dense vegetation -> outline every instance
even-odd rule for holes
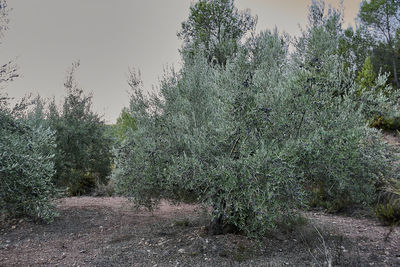
[[[288,53],[289,39],[275,30],[262,32],[243,41],[244,30],[230,21],[241,21],[244,16],[250,22],[249,14],[236,11],[232,1],[200,1],[192,6],[191,13],[180,34],[185,41],[182,51],[184,66],[179,72],[172,71],[161,84],[159,96],[144,97],[139,82],[132,82],[134,93],[131,99],[130,112],[136,123],[137,130],[128,132],[125,140],[117,150],[115,179],[120,193],[130,196],[139,204],[151,207],[161,198],[199,202],[213,207],[213,231],[218,233],[232,227],[244,233],[261,235],[281,222],[289,222],[296,214],[296,209],[320,204],[332,212],[354,206],[368,206],[375,202],[378,183],[392,175],[392,158],[378,131],[367,127],[368,120],[375,115],[395,112],[395,103],[387,95],[390,88],[385,86],[386,76],[379,76],[371,87],[355,82],[356,71],[345,67],[352,64],[339,48],[344,35],[341,24],[341,13],[331,8],[326,13],[322,2],[314,2],[310,8],[309,25],[295,42],[295,52]],[[212,27],[211,32],[229,27],[240,35],[223,35],[215,39],[220,51],[228,51],[223,58],[207,45],[199,45],[203,31],[188,31],[188,25],[199,25],[203,23]],[[208,22],[202,15],[210,13],[222,18],[218,24]],[[361,71],[359,81],[365,81],[364,75]],[[236,50],[232,53],[232,42]]]
[[[79,64],[75,62],[67,75],[65,84],[66,94],[63,104],[59,107],[54,100],[48,101],[38,96],[34,98],[27,96],[12,108],[10,104],[10,98],[2,91],[0,95],[0,200],[0,212],[16,217],[23,216],[46,221],[51,221],[56,214],[52,202],[54,198],[62,194],[77,195],[90,193],[96,186],[107,183],[111,172],[111,139],[101,118],[91,110],[91,96],[85,96],[82,89],[80,89],[74,79],[74,73]],[[9,82],[18,77],[17,68],[12,61],[0,67],[0,86],[4,86]],[[9,10],[5,1],[0,1],[0,37],[3,37],[7,28]]]
[[[191,6],[189,16],[178,35],[183,41],[181,52],[183,67],[177,71],[172,69],[165,74],[156,94],[146,95],[138,72],[132,70],[128,82],[132,90],[129,107],[123,108],[115,126],[106,127],[100,116],[91,111],[91,95],[86,96],[73,77],[79,63],[74,63],[65,82],[66,95],[61,106],[38,97],[30,101],[23,101],[14,108],[9,108],[7,96],[1,97],[0,124],[1,128],[0,145],[0,197],[1,210],[15,216],[25,215],[50,221],[55,214],[50,203],[57,191],[68,189],[70,195],[90,194],[97,185],[106,184],[113,167],[113,180],[117,193],[130,197],[136,204],[154,208],[161,199],[200,203],[212,208],[211,232],[218,233],[235,230],[252,236],[262,235],[278,225],[291,223],[298,215],[298,211],[310,207],[321,207],[330,212],[363,207],[377,207],[377,217],[394,221],[400,216],[398,179],[394,168],[396,159],[392,150],[382,139],[381,132],[374,127],[396,127],[399,94],[397,56],[400,5],[396,1],[386,0],[363,1],[359,12],[360,25],[356,30],[343,28],[343,14],[338,10],[326,7],[322,1],[313,1],[309,8],[308,25],[296,39],[274,29],[255,33],[257,19],[247,11],[238,11],[233,0],[199,0]],[[18,76],[10,62],[0,69],[0,81],[5,84]],[[0,13],[3,18],[0,37],[6,27],[7,6],[0,0]],[[377,58],[388,53],[393,60],[392,66]],[[390,30],[381,32],[382,22]],[[378,16],[390,19],[377,21]]]
[[[55,145],[54,132],[37,120],[33,113],[21,116],[22,104],[15,106],[13,109],[8,106],[9,97],[2,90],[0,93],[0,213],[6,212],[12,216],[28,216],[34,219],[42,219],[50,222],[56,213],[52,206],[52,198],[56,192],[51,180],[54,173],[54,157]],[[11,62],[0,66],[0,87],[18,77],[15,65]],[[0,38],[2,38],[7,28],[7,17],[9,10],[5,1],[0,1]]]
[[[47,120],[50,126],[56,133],[57,152],[55,155],[55,162],[56,172],[53,178],[54,184],[58,186],[68,186],[69,193],[72,195],[80,195],[90,193],[95,187],[96,183],[104,184],[108,182],[108,177],[111,172],[111,139],[107,134],[104,123],[99,116],[91,110],[91,96],[85,96],[82,89],[78,87],[77,83],[74,79],[74,72],[80,63],[74,63],[71,69],[68,73],[66,81],[64,85],[67,93],[61,108],[59,110],[53,100],[50,105],[46,120]]]

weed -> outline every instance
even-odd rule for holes
[[[191,224],[188,218],[183,218],[185,219],[175,220],[174,223],[175,226],[186,227],[190,226]]]

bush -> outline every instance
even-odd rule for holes
[[[113,196],[115,192],[114,187],[114,182],[111,178],[108,183],[109,184],[105,184],[97,182],[96,181],[96,185],[93,195],[97,197],[109,197]]]
[[[112,141],[107,129],[100,117],[91,110],[91,96],[86,96],[81,88],[79,88],[74,78],[74,74],[80,63],[75,63],[69,72],[65,84],[67,94],[65,98],[62,106],[59,110],[54,102],[50,103],[49,111],[47,115],[47,121],[50,126],[55,132],[57,148],[55,155],[55,165],[56,173],[53,178],[54,183],[57,187],[64,188],[68,187],[68,192],[72,195],[78,195],[89,194],[95,187],[96,181],[106,184],[111,170],[111,149]]]
[[[398,225],[400,222],[400,182],[395,179],[387,181],[382,188],[377,206],[376,205],[375,211],[376,217],[386,225]]]
[[[39,126],[34,126],[23,120],[16,120],[5,111],[0,110],[0,126],[1,130],[0,139],[0,175],[1,179],[0,188],[0,204],[1,210],[14,217],[25,216],[29,217],[35,220],[52,221],[57,214],[52,204],[52,200],[56,192],[51,180],[54,173],[54,151],[55,147],[54,134],[50,129]]]
[[[140,81],[132,81],[133,89],[129,111],[129,116],[135,119],[136,130],[127,132],[127,136],[116,150],[116,170],[114,174],[117,192],[131,197],[137,204],[152,208],[162,198],[180,201],[196,201],[212,208],[211,230],[215,233],[222,233],[229,228],[251,235],[262,235],[279,225],[288,224],[296,218],[298,209],[308,205],[315,192],[330,210],[335,211],[354,205],[370,206],[376,198],[376,185],[391,175],[391,164],[393,160],[389,147],[384,144],[378,131],[367,127],[366,114],[372,109],[353,100],[357,94],[357,86],[354,82],[354,73],[344,68],[344,59],[336,53],[340,33],[340,15],[331,11],[329,18],[314,16],[313,24],[296,43],[296,52],[289,56],[287,38],[275,32],[266,31],[250,39],[238,51],[234,58],[222,66],[211,64],[201,52],[183,59],[184,65],[179,74],[173,71],[166,75],[160,86],[160,94],[147,97],[143,95]],[[389,102],[383,95],[373,108],[379,109]],[[325,14],[315,2],[311,10]]]
[[[71,177],[67,187],[69,196],[80,196],[84,195],[89,194],[95,189],[96,183],[96,178],[93,174],[89,173],[82,173],[81,171],[72,169],[68,171],[71,173]]]
[[[388,203],[384,204],[378,204],[375,209],[375,211],[376,217],[386,225],[398,225],[400,221],[400,202],[398,198],[397,201],[392,201]]]
[[[373,120],[371,124],[371,127],[373,127],[384,130],[400,130],[400,117],[388,118],[386,118],[382,116],[376,116]]]

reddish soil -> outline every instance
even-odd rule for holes
[[[324,266],[331,262],[333,266],[400,266],[400,227],[391,228],[383,226],[373,219],[328,215],[320,212],[304,214],[310,222],[287,232],[275,232],[260,241],[249,239],[243,236],[230,234],[214,236],[208,236],[205,226],[209,217],[200,207],[191,205],[171,205],[165,201],[161,203],[160,208],[152,213],[144,210],[134,210],[127,199],[118,197],[110,198],[81,197],[83,198],[62,198],[58,203],[59,217],[51,224],[43,225],[21,220],[11,222],[0,229],[0,266],[286,266]]]

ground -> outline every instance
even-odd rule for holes
[[[212,236],[207,233],[208,216],[206,211],[196,205],[183,205],[175,206],[163,201],[158,209],[153,212],[142,210],[135,210],[127,199],[120,197],[105,198],[79,197],[59,199],[56,205],[60,215],[52,224],[39,224],[23,220],[17,220],[0,223],[0,266],[329,266],[400,266],[400,227],[385,227],[373,218],[360,213],[349,216],[326,214],[320,211],[303,213],[306,222],[291,229],[272,232],[262,240],[253,240],[240,235],[231,234]],[[385,133],[384,137],[391,145],[400,147],[400,139],[396,133]]]
[[[213,236],[208,235],[205,225],[207,225],[207,213],[198,206],[190,205],[174,206],[163,200],[159,209],[153,212],[133,209],[128,200],[120,197],[106,198],[80,197],[59,199],[58,206],[60,216],[51,224],[37,224],[23,220],[17,220],[1,227],[0,234],[0,266],[286,266],[325,266],[330,260],[333,266],[400,266],[400,227],[385,227],[374,219],[354,216],[350,217],[325,214],[321,212],[309,212],[303,215],[308,218],[308,223],[296,227],[295,231],[281,232],[274,232],[260,241],[249,239],[243,236],[230,234]]]

